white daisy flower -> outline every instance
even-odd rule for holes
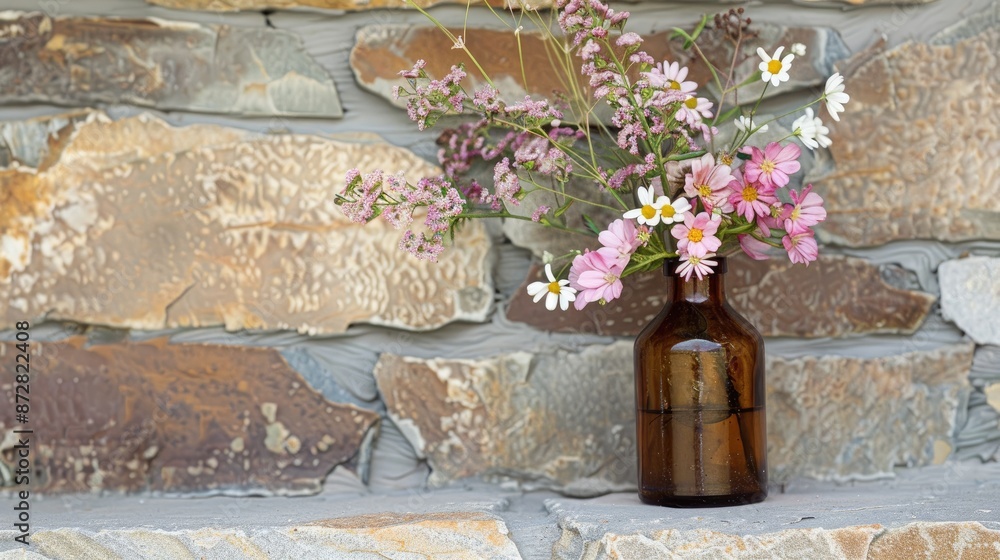
[[[823,125],[822,120],[814,115],[814,111],[810,108],[806,108],[806,114],[801,116],[793,122],[792,127],[795,135],[799,136],[805,146],[811,149],[815,149],[819,147],[827,147],[832,144],[832,140],[828,137],[829,129]]]
[[[637,191],[640,207],[636,209],[629,210],[622,215],[626,219],[635,219],[641,225],[653,227],[660,223],[661,215],[661,200],[667,197],[654,198],[653,188],[639,187]]]
[[[557,305],[564,311],[568,309],[569,303],[574,301],[576,297],[576,290],[568,286],[570,280],[564,279],[556,280],[552,271],[551,264],[545,264],[545,272],[548,282],[538,281],[532,283],[527,286],[527,292],[529,296],[533,296],[533,301],[537,303],[544,297],[546,298],[545,305],[548,310],[552,311],[556,309]]]
[[[735,122],[735,126],[742,132],[753,131],[757,124],[753,122],[751,117],[741,115]],[[764,124],[756,131],[762,133],[768,131],[768,125]]]
[[[795,55],[791,53],[781,59],[781,54],[785,46],[780,46],[775,52],[773,57],[769,57],[763,48],[758,47],[757,53],[763,61],[759,64],[759,68],[762,73],[762,81],[766,82],[770,82],[772,86],[778,86],[781,82],[785,82],[789,80],[788,70]]]
[[[844,80],[843,76],[837,73],[828,78],[826,83],[823,97],[826,102],[826,107],[831,116],[834,120],[839,122],[839,113],[844,111],[844,104],[850,100],[850,96],[845,93]]]
[[[656,203],[659,207],[660,220],[665,224],[676,223],[680,223],[684,221],[684,214],[690,211],[692,207],[690,203],[687,199],[680,197],[672,202],[664,195],[657,198]]]
[[[794,43],[790,48],[790,52],[797,56],[805,56],[807,49],[806,45],[799,43]]]

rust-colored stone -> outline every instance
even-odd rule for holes
[[[820,230],[827,239],[853,246],[870,246],[901,239],[934,239],[953,241],[976,239],[1000,239],[1000,165],[995,148],[1000,139],[1000,97],[982,93],[1000,90],[1000,4],[943,33],[930,43],[907,42],[886,52],[865,55],[847,65],[846,87],[851,99],[839,124],[821,112],[833,142],[829,149],[836,168],[822,168],[812,174],[817,191],[824,197],[828,216]],[[949,84],[945,87],[931,87],[927,84]]]
[[[350,59],[357,81],[364,87],[405,108],[406,99],[393,100],[392,87],[403,83],[397,72],[411,68],[418,59],[425,59],[427,73],[433,77],[443,77],[453,64],[464,63],[472,84],[477,86],[485,83],[472,61],[463,51],[453,49],[453,44],[443,32],[432,26],[378,25],[360,29]],[[521,51],[528,82],[526,88],[522,77],[517,38],[512,31],[486,28],[470,28],[463,36],[466,46],[476,57],[507,100],[517,100],[527,94],[550,97],[554,91],[566,91],[565,80],[570,79],[554,70],[550,57],[553,46],[538,33],[520,32]],[[848,55],[846,49],[838,36],[823,28],[792,28],[758,25],[759,38],[756,43],[772,52],[776,46],[802,42],[811,49],[813,65],[800,64],[789,83],[783,84],[781,92],[822,83],[833,59]],[[681,43],[669,39],[671,32],[661,31],[645,35],[644,49],[657,60],[677,61],[691,68],[691,79],[705,86],[712,79],[704,64],[689,51],[682,50]],[[732,59],[731,45],[725,40],[714,40],[707,31],[702,42],[708,57],[727,67]],[[760,61],[754,54],[739,66],[739,75],[751,75]],[[579,74],[580,59],[573,57],[569,62],[582,87],[586,87],[587,79]],[[760,93],[752,87],[742,90],[746,100],[754,101]],[[456,36],[464,34],[461,28],[450,30]],[[768,97],[776,91],[769,88]]]
[[[87,346],[80,338],[57,343],[30,343],[30,423],[17,425],[12,405],[0,410],[0,429],[7,435],[0,451],[8,469],[13,462],[12,429],[31,428],[34,432],[32,491],[51,493],[108,490],[131,492],[310,494],[318,491],[326,475],[337,465],[352,462],[378,419],[378,414],[352,406],[330,402],[312,388],[272,349],[196,344],[169,344],[164,338],[150,342]],[[7,363],[14,363],[15,342],[0,343],[0,357]],[[14,403],[13,376],[6,376],[0,388],[9,402]]]
[[[295,329],[308,333],[341,332],[352,322],[369,322],[419,330],[434,328],[455,320],[483,320],[490,309],[492,288],[486,268],[489,240],[481,223],[471,223],[435,264],[417,260],[397,248],[401,234],[380,220],[365,227],[349,222],[333,199],[343,188],[343,176],[350,167],[430,176],[438,170],[405,150],[385,144],[373,135],[353,135],[353,143],[302,135],[249,136],[245,132],[214,126],[174,128],[148,115],[112,122],[98,113],[67,135],[66,145],[55,152],[56,161],[39,170],[15,166],[0,173],[0,326],[40,316],[121,327],[153,329],[167,327],[224,325],[230,329],[250,328]]]
[[[776,258],[768,261],[755,261],[740,255],[731,258],[727,275],[727,293],[731,304],[744,315],[766,336],[831,337],[873,333],[911,333],[925,320],[935,298],[927,293],[896,288],[883,282],[878,267],[859,259],[829,255],[825,255],[807,267]],[[542,270],[536,265],[508,304],[507,317],[543,330],[562,332],[580,332],[634,337],[662,308],[667,298],[668,282],[659,272],[626,277],[622,298],[604,306],[592,304],[581,310],[542,312],[527,294],[525,285],[542,278]],[[788,289],[797,285],[804,289]]]
[[[978,522],[957,522],[955,523],[912,523],[900,528],[889,530],[875,538],[870,547],[867,560],[907,560],[915,558],[946,558],[958,560],[974,560],[990,558],[1000,558],[1000,531],[988,529]]]
[[[298,36],[280,30],[214,26],[150,19],[51,17],[38,13],[0,12],[0,102],[44,102],[75,106],[89,106],[99,103],[125,103],[154,108],[244,115],[309,117],[341,117],[342,113],[335,86],[327,71],[305,52]]]

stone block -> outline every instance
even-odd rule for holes
[[[194,344],[169,344],[164,338],[148,342],[86,346],[79,338],[60,342],[30,343],[30,408],[28,424],[18,424],[13,405],[0,411],[0,454],[5,472],[12,472],[17,460],[13,447],[18,441],[14,429],[32,428],[34,441],[31,492],[47,493],[152,491],[167,494],[299,495],[318,492],[326,475],[340,464],[356,466],[355,459],[371,441],[379,414],[350,405],[331,402],[310,387],[274,349]],[[13,363],[17,352],[14,341],[0,344],[0,358]],[[15,400],[12,375],[0,387],[5,399]]]
[[[39,102],[72,106],[92,106],[99,103],[123,103],[158,109],[254,116],[339,118],[343,115],[335,85],[327,71],[305,52],[299,36],[282,30],[203,25],[155,19],[53,17],[40,13],[3,12],[0,16],[0,102]]]
[[[0,325],[41,317],[126,328],[150,329],[223,325],[228,329],[292,329],[312,334],[342,332],[350,323],[365,322],[426,331],[456,320],[483,321],[491,308],[493,290],[487,267],[490,240],[481,223],[470,224],[436,264],[417,260],[397,248],[401,234],[380,220],[365,227],[350,222],[334,202],[350,167],[433,175],[436,169],[406,150],[388,145],[373,135],[354,134],[349,141],[302,135],[252,136],[240,131],[209,125],[175,128],[149,115],[113,122],[97,114],[70,133],[55,162],[40,170],[16,166],[0,171]]]

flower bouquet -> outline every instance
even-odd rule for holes
[[[792,262],[807,264],[818,257],[813,228],[826,217],[822,198],[810,188],[789,189],[790,176],[799,171],[800,143],[810,149],[829,146],[828,131],[813,106],[824,105],[829,116],[837,121],[848,99],[840,74],[829,77],[821,94],[794,111],[765,120],[756,113],[766,92],[787,82],[806,46],[778,47],[772,54],[750,45],[755,35],[742,8],[705,18],[692,30],[674,29],[674,36],[709,73],[717,98],[710,100],[677,61],[656,60],[643,49],[643,36],[625,29],[630,16],[597,0],[555,0],[555,9],[547,14],[527,8],[496,13],[520,40],[524,22],[532,23],[542,37],[549,60],[566,89],[553,99],[511,98],[496,86],[464,39],[417,6],[472,62],[485,83],[469,91],[465,65],[454,65],[446,76],[428,76],[423,60],[400,73],[405,82],[393,93],[406,101],[408,115],[422,131],[453,115],[470,117],[447,128],[439,137],[441,176],[412,178],[376,171],[365,174],[353,169],[338,200],[347,216],[358,223],[383,218],[397,228],[407,228],[399,246],[418,258],[435,260],[465,221],[483,218],[530,221],[562,232],[595,236],[596,242],[561,255],[544,254],[546,280],[528,284],[527,293],[550,310],[610,303],[621,296],[625,277],[667,267],[678,283],[674,294],[694,292],[679,285],[706,280],[722,272],[724,256],[741,251],[754,259],[766,259],[772,248],[784,251]],[[739,411],[763,410],[763,351],[759,344],[739,348],[712,328],[708,307],[695,307],[688,319],[671,319],[665,308],[661,320],[702,324],[695,340],[719,346],[695,351],[698,372],[723,358],[735,364],[725,373],[718,403],[729,403],[723,418],[737,420],[736,434],[757,430],[763,439],[763,420],[748,428]],[[690,360],[661,345],[649,351],[641,334],[636,349],[636,377],[640,412],[672,414],[689,409],[668,399],[671,369]],[[686,490],[676,476],[659,476],[667,494],[752,496],[743,501],[762,499],[767,487],[759,449],[749,449],[749,437],[720,455],[740,456],[749,477],[766,487],[755,492],[708,488],[709,468],[702,461],[700,475]],[[664,427],[659,437],[639,429],[641,496],[644,482],[644,444],[667,454],[675,428]],[[777,118],[800,113],[788,136],[768,143],[754,142]],[[704,34],[731,44],[732,58],[723,62],[710,60],[698,45]],[[712,401],[706,390],[698,393],[688,408],[704,412]],[[737,77],[742,62],[759,56],[756,72]],[[729,142],[719,147],[720,127],[732,126]],[[761,92],[749,99],[740,99],[740,91],[752,85]],[[662,381],[659,400],[650,401],[648,388]],[[700,415],[694,429],[702,438],[709,423]],[[713,382],[706,372],[691,382],[706,387]],[[743,319],[745,337],[761,339]],[[716,322],[727,325],[735,320],[723,314]],[[691,505],[651,499],[654,504]],[[710,452],[700,448],[694,455],[704,458]]]

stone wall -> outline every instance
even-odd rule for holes
[[[336,0],[214,2],[209,0],[8,0],[0,17],[0,324],[0,361],[13,361],[15,322],[32,321],[32,424],[39,442],[37,489],[48,492],[147,491],[168,494],[306,494],[325,488],[386,490],[444,484],[468,477],[582,496],[635,487],[630,337],[660,308],[663,286],[655,276],[631,282],[620,306],[557,314],[542,314],[524,297],[523,286],[538,276],[537,256],[551,238],[521,223],[473,225],[437,265],[414,261],[396,249],[398,233],[380,226],[352,226],[332,203],[348,167],[385,168],[417,174],[434,171],[435,134],[420,134],[387,96],[396,72],[420,57],[451,60],[455,52],[404,2]],[[753,7],[763,43],[806,42],[814,67],[803,65],[790,93],[766,100],[762,110],[781,115],[836,69],[843,72],[852,101],[842,122],[831,124],[832,148],[806,156],[805,174],[829,203],[821,259],[808,268],[740,261],[730,267],[730,297],[767,337],[770,464],[777,483],[798,476],[845,481],[894,476],[895,469],[952,461],[1000,460],[1000,159],[1000,7],[990,0],[944,0],[911,3],[803,0]],[[665,29],[694,22],[705,3],[630,3],[636,30],[658,36],[662,56],[673,56]],[[466,43],[485,50],[491,70],[510,73],[512,38],[482,6],[470,10]],[[466,8],[441,4],[433,12],[449,25],[462,26]],[[0,473],[9,485],[12,440],[0,442]],[[0,429],[9,434],[16,424],[12,407],[1,408]],[[0,391],[12,399],[12,376],[5,376]],[[809,292],[788,293],[792,281],[810,286]]]

